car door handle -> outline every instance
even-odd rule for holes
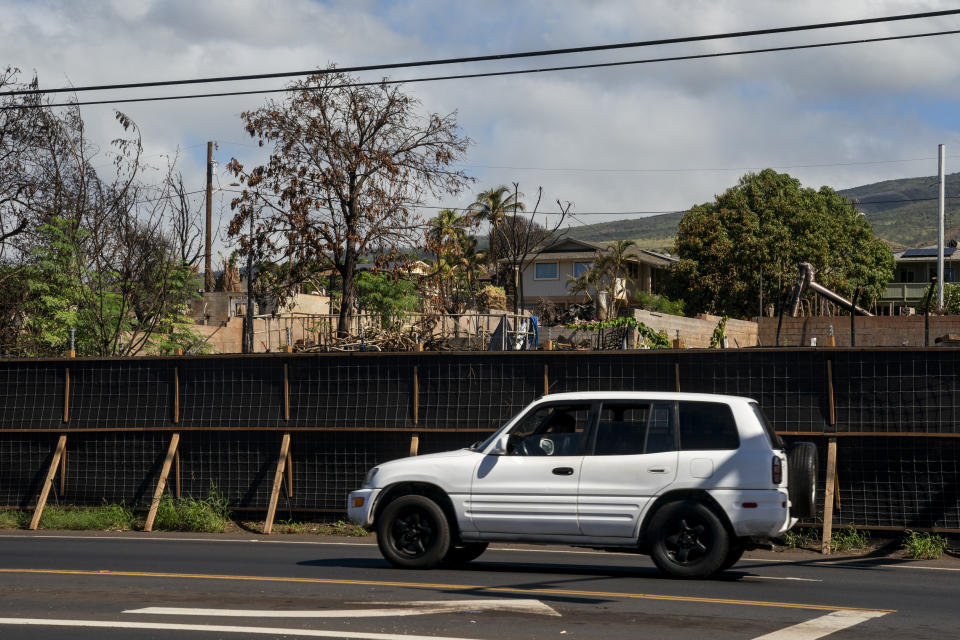
[[[648,472],[653,473],[663,474],[667,473],[670,469],[663,467],[650,467],[649,469],[648,467]]]
[[[574,469],[570,467],[557,467],[552,470],[553,475],[573,475]]]

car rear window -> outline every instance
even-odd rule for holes
[[[751,402],[750,405],[767,435],[773,448],[782,450],[784,448],[784,444],[781,438],[776,432],[773,426],[766,417],[759,405],[755,402]]]
[[[725,403],[681,401],[679,405],[680,450],[732,450],[739,448],[739,437],[736,422],[730,407]]]

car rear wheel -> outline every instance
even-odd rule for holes
[[[814,516],[816,512],[816,485],[818,456],[816,445],[810,442],[795,442],[787,454],[788,462],[788,491],[791,504],[791,516],[798,518],[809,518]]]
[[[421,495],[406,495],[398,498],[387,505],[377,523],[377,542],[383,556],[392,564],[400,568],[429,569],[441,564],[450,549],[450,528],[445,513],[432,499]]]
[[[737,545],[735,546],[731,546],[718,570],[719,571],[725,571],[735,565],[741,558],[744,552],[743,547]]]
[[[699,578],[706,577],[720,570],[730,551],[729,537],[725,527],[717,515],[703,503],[693,500],[685,500],[665,504],[656,511],[650,523],[648,537],[653,561],[660,570],[672,576],[684,578]]]

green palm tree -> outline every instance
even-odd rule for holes
[[[428,242],[440,252],[448,253],[452,251],[459,254],[459,249],[465,235],[464,226],[466,221],[452,209],[444,209],[439,211],[438,215],[429,221],[430,228],[427,233]]]
[[[628,274],[628,268],[629,258],[628,249],[636,243],[632,240],[618,240],[607,248],[605,253],[597,258],[595,267],[601,279],[608,285],[610,294],[612,315],[616,315],[618,284],[622,281],[625,290],[627,284],[633,280]]]

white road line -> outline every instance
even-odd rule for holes
[[[154,607],[125,610],[126,614],[267,618],[361,618],[427,615],[447,613],[490,611],[505,611],[552,616],[561,616],[554,609],[536,599],[500,600],[485,599],[481,600],[418,601],[396,603],[372,602],[367,605],[395,605],[379,609],[321,610],[262,610]],[[396,607],[401,603],[404,607]]]
[[[756,638],[753,640],[814,640],[836,632],[856,625],[870,619],[886,615],[886,612],[868,611],[852,611],[844,610],[833,612]]]
[[[0,618],[0,625],[69,627],[90,628],[211,632],[225,634],[243,634],[332,638],[343,638],[353,640],[472,640],[467,638],[456,638],[436,636],[408,635],[366,632],[321,630],[275,627],[251,627],[220,625],[206,625],[163,623],[85,620],[13,618]]]
[[[807,582],[824,582],[820,579],[816,579],[796,577],[786,577],[764,576],[746,575],[739,578],[742,580],[757,580],[761,581],[772,580],[796,581]]]

